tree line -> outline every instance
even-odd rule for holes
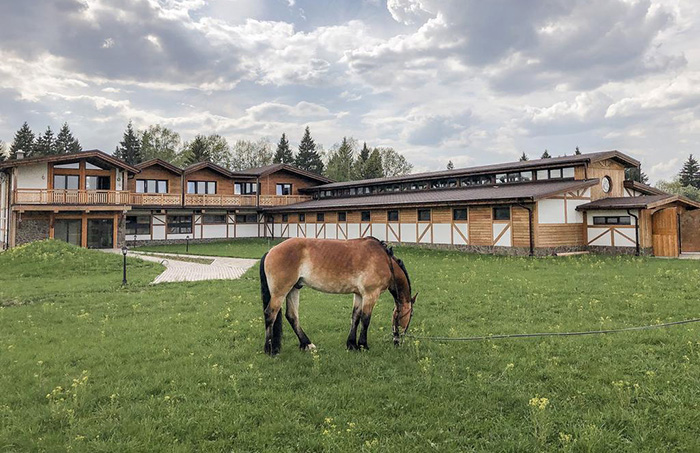
[[[700,163],[691,153],[675,177],[670,181],[660,181],[655,185],[659,189],[669,193],[685,196],[696,201],[700,201]]]
[[[238,140],[231,146],[225,138],[218,134],[198,134],[192,140],[183,142],[180,135],[173,130],[158,124],[149,126],[143,130],[137,130],[130,121],[112,155],[133,165],[157,158],[181,167],[204,161],[211,162],[233,171],[239,171],[276,163],[284,163],[340,181],[402,175],[410,173],[414,167],[404,157],[392,148],[384,147],[369,148],[365,142],[359,150],[358,141],[351,137],[345,137],[327,152],[312,139],[310,128],[306,127],[296,153],[291,149],[287,134],[283,133],[274,151],[272,144],[266,139],[252,140]],[[64,124],[55,138],[49,126],[42,136],[37,137],[26,122],[17,132],[9,148],[0,141],[0,160],[17,157],[17,150],[23,150],[26,157],[71,153],[83,151],[79,141],[73,137],[68,124]]]

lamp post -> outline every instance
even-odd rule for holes
[[[127,283],[126,268],[126,260],[128,249],[125,244],[121,249],[123,256],[123,278],[122,285],[126,285]]]
[[[189,243],[190,237],[188,236],[190,235],[186,236],[186,253],[189,253]]]

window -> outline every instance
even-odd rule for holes
[[[399,220],[399,211],[397,210],[391,210],[387,212],[387,217],[389,222],[398,222]]]
[[[463,209],[454,209],[453,212],[453,220],[456,221],[466,221],[467,219],[467,209],[465,208]]]
[[[65,169],[79,169],[79,163],[77,162],[73,162],[75,163],[70,163],[60,164],[54,165],[54,168]]]
[[[631,225],[631,216],[594,216],[593,221],[594,225]]]
[[[110,176],[85,176],[85,190],[110,190]]]
[[[538,170],[537,173],[537,180],[545,180],[549,179],[549,171],[547,170]]]
[[[282,214],[282,222],[283,222],[287,223],[289,220],[289,215],[287,214]]]
[[[168,193],[168,180],[154,180],[136,180],[136,193]]]
[[[238,195],[248,195],[257,193],[257,187],[256,183],[234,183],[234,193]]]
[[[345,212],[338,212],[338,221],[341,222],[345,222],[347,219],[347,213]]]
[[[175,216],[167,216],[167,224],[168,234],[192,234],[192,215],[177,215]]]
[[[292,195],[292,184],[290,183],[278,183],[276,186],[276,194],[279,195]]]
[[[461,186],[465,186],[482,185],[491,184],[492,182],[491,176],[485,175],[479,176],[474,176],[462,178],[460,182]]]
[[[501,184],[509,181],[507,179],[507,174],[503,173],[504,174],[497,174],[496,177],[496,182],[497,184]]]
[[[254,214],[237,214],[235,217],[236,223],[257,223],[257,215],[253,213]]]
[[[532,171],[526,171],[524,172],[520,172],[520,181],[524,182],[528,181],[532,181],[533,177],[533,175]]]
[[[362,211],[361,214],[361,221],[363,222],[367,222],[371,221],[371,216],[370,211]]]
[[[323,213],[317,213],[316,218],[317,222],[324,222],[325,216],[325,214]]]
[[[217,183],[214,181],[188,181],[187,194],[216,194],[216,187]]]
[[[510,208],[511,207],[494,207],[493,210],[493,220],[500,221],[505,221],[510,220],[511,215]]]
[[[150,216],[126,216],[126,235],[151,235],[151,225]]]
[[[305,222],[305,215],[304,213],[300,213],[299,216],[299,222]]]
[[[567,167],[562,170],[563,174],[563,178],[574,178],[575,176],[575,171],[573,167]]]
[[[550,179],[558,178],[562,178],[562,169],[551,169],[550,172]]]
[[[226,224],[227,222],[226,218],[226,214],[204,214],[202,217],[202,223],[205,224]]]
[[[107,170],[107,169],[93,164],[89,162],[86,162],[85,164],[85,168],[89,170]]]
[[[418,221],[430,221],[431,219],[431,210],[429,209],[419,209],[417,213],[418,215]]]
[[[80,179],[78,175],[54,175],[54,189],[61,190],[75,190],[79,189],[79,179]]]

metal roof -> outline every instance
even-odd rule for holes
[[[700,208],[700,203],[696,202],[685,197],[669,194],[662,194],[660,195],[651,195],[635,197],[616,197],[604,198],[588,203],[577,206],[577,210],[581,211],[594,210],[625,209],[647,209],[654,208],[676,202],[684,204],[693,208]]]
[[[610,159],[615,159],[631,167],[636,167],[641,164],[634,159],[616,150],[599,152],[525,161],[496,164],[458,169],[418,173],[409,175],[342,182],[327,184],[310,188],[305,191],[326,190],[344,187],[352,187],[400,182],[405,182],[417,180],[465,176],[488,173],[524,170],[539,168],[561,167],[570,164],[581,164]]]
[[[284,170],[304,176],[311,179],[325,183],[331,183],[333,180],[312,172],[301,169],[291,165],[280,163],[258,167],[234,172],[233,173],[237,175],[261,177],[282,170]]]
[[[176,174],[181,175],[184,171],[180,168],[175,166],[168,162],[158,158],[155,158],[138,164],[135,166],[141,170],[153,166],[158,165]]]
[[[390,206],[404,206],[429,204],[438,205],[451,205],[459,203],[472,204],[521,202],[525,203],[534,201],[564,192],[590,187],[598,183],[598,178],[584,181],[552,181],[503,185],[475,186],[465,188],[443,189],[386,193],[371,195],[320,199],[283,206],[267,208],[266,211],[275,212],[354,209],[363,208],[376,208]]]
[[[98,159],[108,163],[113,166],[127,170],[133,173],[139,173],[139,169],[113,156],[96,149],[92,150],[88,150],[75,153],[44,156],[31,157],[20,159],[14,159],[0,162],[0,168],[9,168],[19,166],[30,165],[40,163],[44,163],[67,162],[79,159]]]

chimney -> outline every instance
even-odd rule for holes
[[[25,156],[25,152],[23,150],[19,149],[18,149],[16,153],[16,159],[19,160],[24,158]]]

